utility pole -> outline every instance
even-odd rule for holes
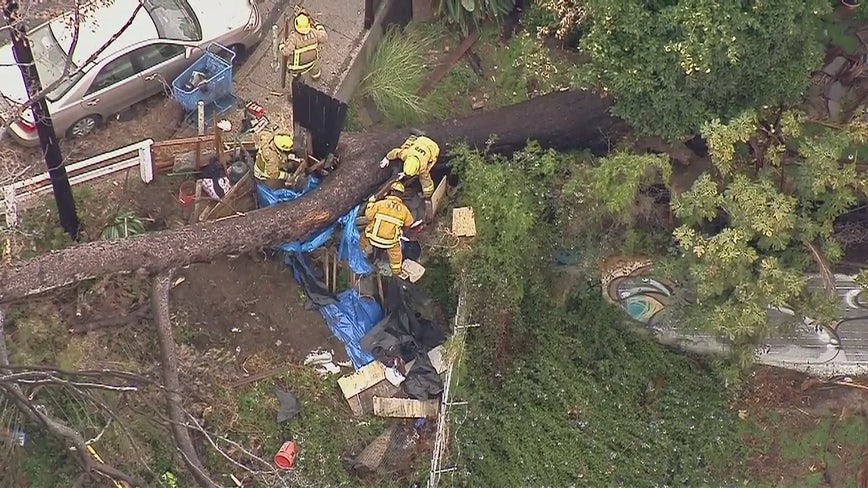
[[[37,132],[52,186],[61,226],[76,242],[79,237],[80,224],[77,214],[69,178],[62,157],[58,139],[53,126],[46,99],[43,95],[31,107]],[[12,0],[5,0],[3,14],[10,31],[14,57],[22,74],[22,78],[30,100],[35,99],[43,87],[35,64],[25,25],[21,17],[20,1]]]

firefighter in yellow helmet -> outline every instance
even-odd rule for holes
[[[433,207],[431,201],[435,188],[431,174],[431,170],[440,154],[440,149],[437,143],[426,136],[414,134],[407,138],[405,142],[399,147],[394,148],[388,152],[381,162],[381,168],[389,165],[391,161],[397,159],[402,161],[404,177],[418,176],[420,182],[425,203],[426,221],[430,221],[433,217]]]
[[[261,132],[259,140],[259,146],[256,154],[254,168],[254,176],[263,184],[272,189],[284,188],[287,178],[292,175],[297,163],[292,156],[293,140],[292,136],[284,132]]]
[[[402,200],[404,192],[404,185],[396,180],[391,186],[390,190],[383,199],[369,202],[365,210],[365,216],[369,220],[364,232],[360,239],[360,247],[364,250],[369,246],[384,250],[388,258],[389,266],[393,276],[406,277],[402,271],[403,256],[400,243],[403,228],[411,226],[414,221],[412,214]]]
[[[286,38],[280,46],[282,54],[287,57],[286,69],[290,78],[310,73],[311,79],[316,80],[321,77],[320,58],[320,45],[326,42],[328,37],[324,27],[315,21],[305,12],[298,12],[294,20],[294,29],[288,33]]]

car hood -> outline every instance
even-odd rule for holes
[[[189,4],[195,13],[201,25],[203,40],[216,40],[230,31],[243,28],[254,11],[254,9],[249,0],[188,0]]]

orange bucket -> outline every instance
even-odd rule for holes
[[[280,469],[288,469],[292,468],[297,452],[297,447],[294,441],[288,441],[283,444],[274,457],[274,462]]]
[[[178,200],[180,204],[184,207],[188,206],[194,201],[195,197],[196,183],[193,181],[185,181],[181,183],[179,190]]]

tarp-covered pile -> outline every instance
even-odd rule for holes
[[[358,205],[345,215],[333,223],[302,241],[291,242],[282,244],[277,248],[286,252],[310,252],[324,245],[340,225],[342,229],[338,249],[338,259],[347,261],[351,270],[357,274],[367,274],[374,270],[359,247],[359,234],[354,222],[362,205]],[[296,199],[319,186],[320,180],[310,175],[305,185],[300,192],[290,189],[273,190],[261,184],[257,184],[257,195],[260,207],[265,207]]]
[[[292,270],[295,278],[302,285],[307,297],[319,310],[334,335],[344,343],[347,354],[356,369],[373,361],[373,356],[363,351],[359,344],[361,339],[383,316],[381,307],[374,299],[360,296],[355,289],[346,290],[335,295],[328,292],[323,284],[315,275],[305,255],[292,253],[286,255],[285,262]]]

